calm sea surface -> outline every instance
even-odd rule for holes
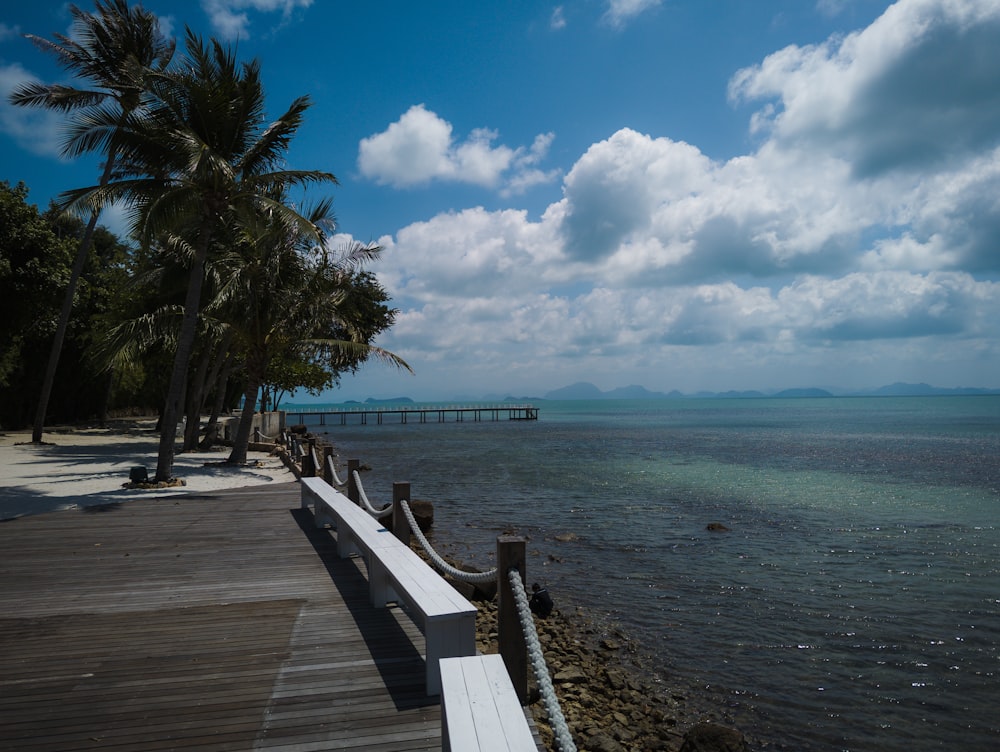
[[[529,536],[529,579],[546,583],[561,606],[580,605],[621,626],[642,645],[653,671],[671,687],[698,694],[768,750],[997,750],[1000,741],[1000,397],[936,397],[932,398],[874,398],[541,402],[538,422],[465,422],[327,426],[343,460],[354,456],[374,469],[362,479],[372,502],[390,500],[392,480],[410,480],[414,497],[435,501],[437,543],[470,562],[490,566],[497,533],[510,529]],[[705,530],[713,521],[726,525],[728,533]],[[576,534],[570,543],[554,540],[561,533]]]

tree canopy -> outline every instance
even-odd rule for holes
[[[77,33],[50,41],[31,36],[38,47],[52,54],[81,84],[76,86],[23,83],[11,97],[15,104],[59,109],[71,117],[65,153],[104,152],[105,172],[94,186],[69,187],[44,216],[26,204],[27,187],[4,185],[0,195],[0,285],[0,333],[0,402],[7,405],[17,389],[19,408],[0,415],[4,427],[19,427],[27,418],[25,406],[37,401],[42,416],[49,397],[36,398],[45,369],[43,352],[61,325],[68,345],[52,346],[97,384],[113,408],[135,407],[151,399],[160,411],[161,438],[157,480],[170,480],[178,421],[185,410],[196,428],[203,412],[216,416],[243,398],[251,414],[263,389],[265,403],[292,389],[324,390],[371,357],[408,369],[402,359],[373,345],[376,336],[393,325],[396,314],[383,287],[363,266],[381,253],[376,246],[329,247],[335,226],[329,197],[302,211],[289,197],[292,190],[337,185],[327,170],[288,168],[287,151],[310,106],[309,96],[300,96],[275,118],[268,118],[259,60],[240,61],[233,48],[187,31],[183,54],[175,56],[173,42],[160,37],[155,17],[123,0],[96,0],[94,14],[71,7]],[[131,241],[125,244],[96,225],[99,212],[113,203],[126,209]],[[47,418],[80,418],[83,402],[71,408],[54,398]],[[231,460],[245,459],[247,432],[241,428]],[[184,446],[191,449],[198,436],[186,436]],[[85,411],[104,412],[87,401]]]

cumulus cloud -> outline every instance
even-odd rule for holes
[[[788,148],[819,150],[847,161],[859,178],[877,176],[893,171],[933,169],[1000,144],[1000,78],[996,75],[995,52],[1000,36],[1000,5],[992,0],[967,0],[943,3],[936,0],[905,0],[894,5],[866,29],[813,46],[790,46],[767,57],[761,64],[739,71],[730,83],[730,97],[736,102],[764,100],[766,105],[754,115],[754,128]]]
[[[202,6],[213,28],[220,37],[227,39],[248,38],[251,22],[249,11],[270,14],[281,11],[281,23],[286,23],[292,16],[295,10],[308,8],[312,4],[312,0],[202,0]]]
[[[489,188],[501,188],[507,194],[521,192],[531,186],[555,180],[558,171],[543,172],[535,167],[546,156],[553,134],[538,135],[530,148],[493,145],[499,134],[487,128],[474,129],[464,141],[456,141],[451,124],[421,104],[412,107],[384,131],[363,139],[359,146],[358,166],[362,175],[379,183],[404,188],[428,183],[435,180],[468,183]]]
[[[512,375],[543,358],[551,373],[615,374],[620,357],[652,370],[703,368],[743,383],[745,369],[764,366],[820,376],[849,364],[857,372],[879,372],[888,361],[907,365],[911,374],[962,359],[995,364],[1000,356],[993,331],[1000,309],[1000,171],[1000,80],[990,72],[1000,37],[1000,5],[979,0],[901,0],[866,29],[811,47],[789,47],[734,75],[729,93],[735,103],[762,103],[748,125],[758,140],[754,152],[723,161],[710,158],[694,144],[624,128],[586,149],[562,180],[562,195],[534,222],[523,211],[472,209],[444,214],[402,229],[391,240],[382,273],[396,299],[403,302],[405,327],[392,332],[393,344],[476,364],[469,367]],[[460,163],[450,126],[422,108],[388,129],[369,157],[381,156],[387,168],[368,173],[401,184],[456,177]],[[531,161],[530,149],[521,152],[524,165]]]

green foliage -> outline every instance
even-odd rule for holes
[[[176,417],[188,385],[188,410],[205,405],[212,390],[230,403],[239,386],[247,395],[263,384],[272,401],[298,387],[319,393],[372,357],[408,369],[401,359],[372,345],[377,335],[392,326],[396,313],[376,278],[362,269],[381,249],[358,244],[334,253],[324,247],[333,226],[331,199],[324,199],[310,212],[301,213],[288,199],[289,189],[337,183],[328,171],[284,169],[289,145],[310,105],[308,97],[297,98],[280,117],[268,123],[259,61],[240,62],[232,49],[188,32],[184,59],[173,60],[174,44],[160,36],[155,17],[125,0],[96,0],[94,14],[71,6],[75,33],[50,40],[30,36],[39,49],[54,55],[84,88],[26,82],[9,97],[14,104],[62,111],[72,115],[63,151],[69,156],[103,151],[107,170],[98,185],[66,191],[44,215],[26,204],[26,187],[0,189],[0,420],[6,427],[25,425],[38,393],[52,339],[63,349],[48,412],[49,423],[99,416],[107,406],[162,406],[163,438],[156,476],[169,474]],[[88,242],[83,222],[63,211],[96,212],[113,203],[128,209],[132,222],[129,234],[142,246],[133,248],[99,227]],[[60,303],[66,289],[73,289],[72,315],[60,318]],[[209,384],[207,363],[214,362],[220,383]],[[52,334],[66,328],[65,342]]]
[[[0,184],[0,424],[7,428],[20,428],[29,423],[49,353],[72,263],[85,228],[80,219],[59,212],[51,207],[43,214],[27,202],[27,189],[23,184],[13,188],[6,182]],[[136,298],[129,285],[131,250],[104,228],[98,228],[74,300],[74,312],[66,337],[57,384],[50,401],[52,422],[66,422],[94,417],[104,409],[108,395],[108,377],[90,359],[93,343],[103,337],[110,322],[117,320]],[[126,394],[123,401],[129,402],[134,395]]]

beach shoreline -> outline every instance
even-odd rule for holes
[[[132,418],[110,421],[103,427],[91,424],[51,427],[45,433],[41,444],[31,444],[31,430],[0,432],[0,519],[11,519],[25,515],[135,501],[194,492],[202,492],[276,482],[290,482],[297,479],[279,458],[262,451],[249,451],[247,464],[240,466],[223,465],[230,452],[229,447],[217,446],[210,451],[175,454],[173,474],[185,484],[167,488],[126,488],[133,467],[144,467],[152,477],[156,465],[159,437],[155,430],[155,418]]]

